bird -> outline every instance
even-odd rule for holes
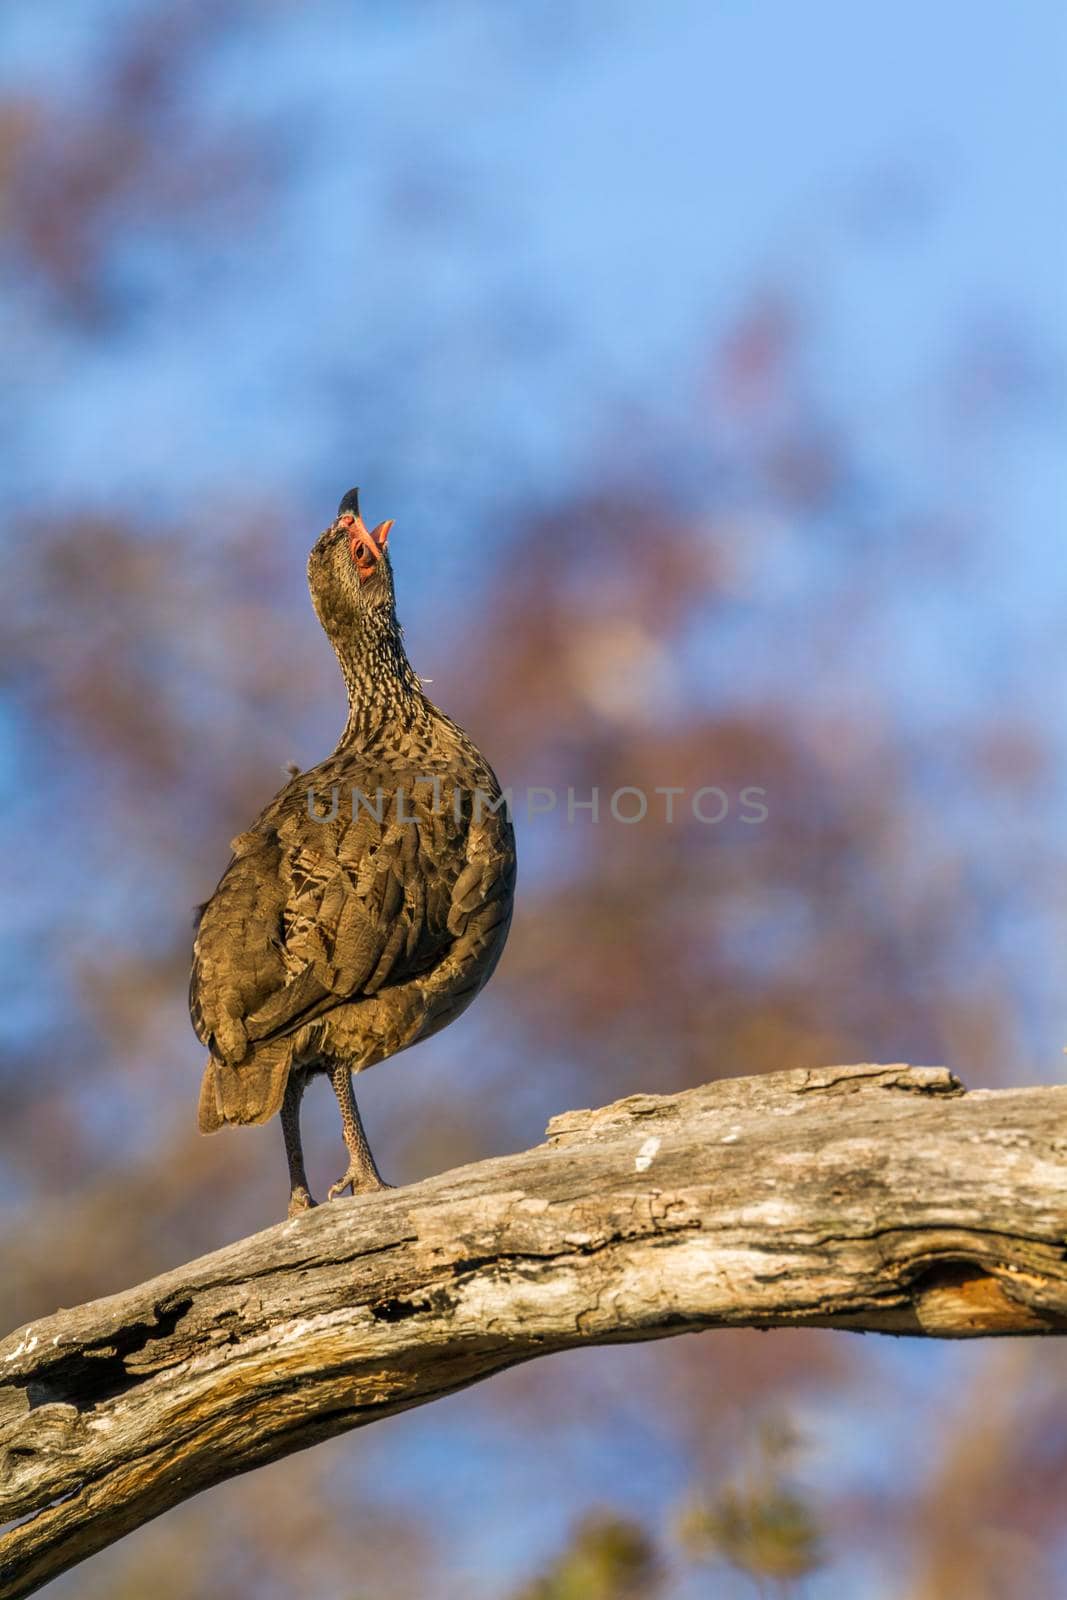
[[[375,1164],[353,1094],[352,1076],[433,1035],[462,1013],[492,975],[509,935],[516,877],[515,841],[506,796],[489,764],[466,733],[430,700],[408,659],[396,610],[389,540],[392,518],[368,530],[360,514],[359,489],[351,489],[310,552],[307,573],[312,604],[340,665],[349,703],[346,724],[333,753],[310,770],[295,773],[246,830],[231,841],[232,856],[213,894],[197,912],[189,997],[192,1026],[208,1053],[201,1084],[197,1123],[204,1134],[232,1125],[265,1123],[279,1113],[288,1165],[290,1219],[314,1207],[302,1151],[299,1107],[310,1078],[328,1076],[338,1104],[349,1164],[327,1199],[388,1189]]]

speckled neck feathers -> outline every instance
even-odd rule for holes
[[[401,628],[391,601],[367,609],[355,624],[334,633],[327,629],[345,680],[349,706],[348,719],[338,748],[357,743],[366,744],[390,730],[408,729],[426,718],[429,707],[420,683],[405,653]]]

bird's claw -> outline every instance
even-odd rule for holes
[[[375,1173],[371,1174],[362,1168],[352,1165],[340,1180],[331,1186],[326,1197],[330,1202],[343,1194],[345,1190],[349,1190],[353,1197],[359,1194],[368,1194],[390,1189],[394,1186],[385,1182]]]
[[[293,1219],[302,1215],[307,1211],[315,1207],[316,1203],[306,1188],[299,1187],[292,1190],[287,1213],[289,1219]]]

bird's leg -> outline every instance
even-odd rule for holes
[[[300,1129],[300,1106],[306,1080],[304,1072],[290,1071],[281,1111],[281,1120],[290,1180],[290,1197],[287,1216],[294,1218],[315,1205],[309,1191],[304,1162]]]
[[[346,1066],[336,1065],[330,1071],[331,1082],[341,1112],[344,1141],[349,1152],[348,1169],[342,1178],[329,1189],[328,1199],[332,1200],[349,1187],[353,1195],[371,1192],[391,1187],[382,1180],[369,1147],[352,1091],[350,1069]]]

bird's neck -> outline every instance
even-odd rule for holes
[[[399,624],[391,607],[383,607],[363,617],[358,633],[336,637],[332,641],[346,685],[349,709],[347,722],[339,746],[364,745],[393,731],[409,729],[423,718],[428,704],[419,680],[407,658]]]

